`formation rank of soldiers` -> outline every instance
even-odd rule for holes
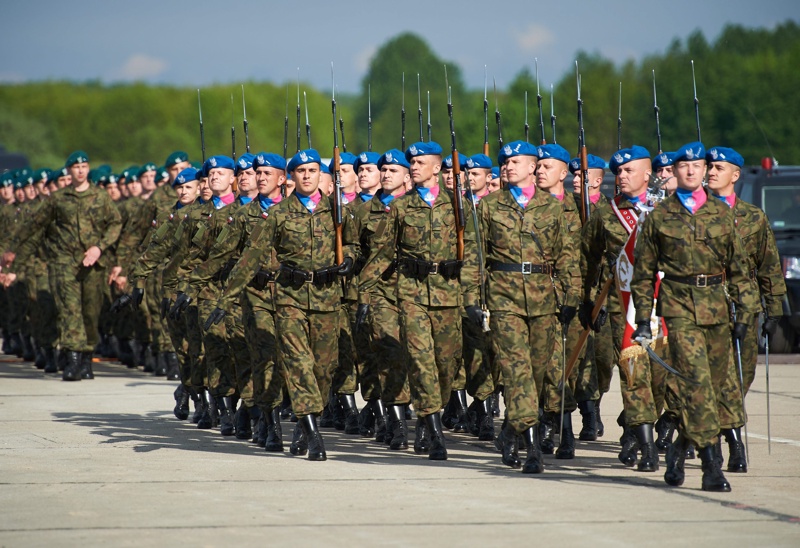
[[[61,170],[22,170],[2,174],[2,321],[4,349],[70,381],[93,378],[93,352],[176,381],[174,416],[278,452],[285,450],[281,419],[296,422],[288,450],[311,460],[327,460],[321,429],[331,427],[387,445],[387,450],[413,450],[434,460],[447,460],[445,429],[494,444],[504,464],[530,475],[545,472],[544,453],[566,460],[575,458],[574,411],[581,412],[580,440],[593,441],[605,434],[599,406],[618,365],[624,409],[616,421],[623,428],[619,461],[644,473],[659,470],[659,452],[666,452],[666,484],[682,485],[685,459],[700,453],[703,490],[728,491],[721,439],[728,441],[727,472],[747,472],[744,398],[756,372],[758,315],[765,312],[764,334],[775,333],[785,287],[772,232],[763,211],[737,199],[733,190],[745,160],[733,149],[692,142],[671,153],[652,155],[640,145],[618,150],[608,162],[583,150],[574,160],[561,145],[513,141],[501,147],[495,168],[486,153],[466,157],[457,152],[451,114],[451,155],[431,139],[384,152],[340,153],[336,144],[330,166],[311,147],[290,157],[269,152],[231,157],[218,155],[192,166],[185,152],[170,153],[161,169],[149,163],[114,176],[106,166],[92,170],[86,152],[72,153]],[[610,200],[599,191],[606,168],[617,176],[618,193]],[[501,427],[494,429],[500,393],[506,407]],[[354,395],[359,389],[366,404],[359,412]]]

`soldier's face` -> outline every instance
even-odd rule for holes
[[[57,181],[58,188],[65,188],[65,187],[70,185],[72,181],[72,177],[71,174],[69,174],[64,176],[60,176]]]
[[[87,180],[90,167],[88,162],[80,162],[76,163],[69,167],[70,177],[71,175],[71,183],[76,186],[79,186],[85,183]]]
[[[508,183],[513,185],[528,186],[528,184],[533,183],[537,165],[536,157],[531,156],[514,156],[507,159],[501,171],[501,176],[505,173]]]
[[[482,168],[473,168],[468,171],[467,175],[470,186],[473,192],[480,194],[485,191],[492,176],[490,169]]]
[[[375,164],[368,164],[359,166],[358,177],[358,183],[361,190],[369,194],[374,194],[381,184],[381,173]]]
[[[656,176],[662,180],[666,181],[662,187],[670,196],[674,192],[677,187],[677,181],[674,175],[673,165],[658,168],[656,172]]]
[[[320,183],[319,188],[320,192],[328,196],[332,195],[334,188],[334,184],[333,177],[329,173],[321,172],[320,179]]]
[[[389,194],[395,194],[404,192],[411,179],[408,169],[402,166],[394,164],[387,164],[382,167],[380,172],[381,176],[381,187],[384,193]]]
[[[501,180],[498,176],[497,178],[494,178],[489,181],[487,186],[490,193],[494,192],[500,189],[501,187]]]
[[[14,195],[14,191],[13,186],[8,186],[0,188],[0,198],[5,202],[9,202],[13,199]]]
[[[23,188],[18,188],[14,190],[14,195],[16,202],[21,203],[25,202],[25,193]]]
[[[34,185],[28,185],[24,188],[25,196],[26,200],[32,200],[36,198],[37,194],[36,189]]]
[[[43,182],[38,182],[34,184],[37,194],[46,196],[49,195],[49,190],[47,186],[47,182],[45,181]]]
[[[151,192],[156,189],[155,176],[155,171],[148,171],[139,176],[139,181],[141,185],[144,192]]]
[[[117,201],[120,199],[121,195],[118,185],[109,183],[105,187],[105,189],[112,201]]]
[[[208,177],[200,179],[198,184],[199,188],[200,196],[205,202],[207,202],[212,199],[213,193],[209,185]]]
[[[446,167],[441,170],[442,179],[445,185],[448,190],[452,190],[454,186],[454,173],[453,168],[448,168]]]
[[[410,163],[410,174],[413,185],[425,185],[426,183],[431,186],[435,183],[441,169],[441,157],[434,155],[424,155],[411,158]]]
[[[733,192],[735,183],[740,178],[740,169],[736,166],[727,162],[711,162],[708,167],[708,173],[707,178],[708,188],[720,195],[729,195]]]
[[[680,161],[674,165],[674,172],[677,179],[677,186],[685,190],[694,191],[701,187],[706,173],[706,164],[705,160],[695,160],[691,161]]]
[[[195,180],[176,187],[176,192],[178,196],[178,201],[184,205],[189,205],[195,201],[199,193],[199,182]]]
[[[652,171],[650,161],[646,159],[640,159],[631,161],[619,167],[617,173],[621,192],[630,196],[639,196],[646,191],[649,183],[649,177]]]
[[[118,187],[120,191],[121,197],[126,198],[128,198],[130,195],[127,184],[119,184]]]
[[[340,165],[340,176],[343,193],[351,193],[357,191],[356,186],[358,178],[351,164]]]
[[[234,179],[234,171],[226,168],[212,168],[209,173],[208,180],[209,186],[214,195],[221,196],[229,194],[231,190]]]
[[[552,193],[561,194],[564,190],[563,183],[568,173],[567,165],[562,161],[551,158],[547,158],[539,160],[536,171],[536,181],[537,187]]]
[[[172,184],[183,169],[191,167],[191,164],[187,161],[177,164],[172,166],[167,169],[169,176],[169,183]]]
[[[271,197],[278,192],[280,185],[284,184],[286,179],[284,170],[268,167],[259,167],[256,171],[256,177],[258,192],[264,196]]]
[[[137,180],[132,180],[128,183],[127,187],[128,189],[129,195],[133,197],[137,197],[141,195],[143,191],[141,183]]]
[[[245,194],[255,192],[257,188],[256,173],[253,167],[245,170],[240,170],[238,177],[238,186],[240,193]]]
[[[295,183],[295,191],[305,196],[309,196],[315,193],[318,189],[320,185],[320,169],[319,164],[314,162],[298,166],[292,173],[292,178]],[[353,189],[355,185],[355,175],[352,170],[352,166],[349,166],[353,181]]]
[[[592,195],[597,193],[602,183],[603,174],[603,170],[594,168],[588,170],[589,180],[589,194]],[[572,184],[573,182],[573,192],[580,195],[583,179],[580,170],[573,175]]]

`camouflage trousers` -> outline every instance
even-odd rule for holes
[[[408,301],[399,301],[401,338],[405,341],[409,363],[409,381],[415,412],[419,418],[441,411],[444,402],[448,401],[457,364],[461,361],[462,341],[460,308],[456,307],[429,307]]]
[[[177,320],[166,318],[172,345],[179,359],[181,365],[180,376],[183,385],[196,391],[208,385],[207,373],[205,363],[202,333],[199,321],[198,307],[192,303],[181,315]]]
[[[575,380],[574,391],[575,398],[578,403],[588,401],[596,401],[600,399],[600,395],[597,363],[594,354],[597,333],[591,331],[588,336],[586,342],[583,356],[576,365],[577,372],[577,376]]]
[[[158,267],[147,279],[145,289],[145,296],[142,309],[149,327],[149,340],[140,342],[149,343],[154,352],[164,352],[175,351],[172,346],[166,319],[162,318],[160,314],[160,304],[163,297],[168,296],[165,292],[162,285],[162,269]]]
[[[623,401],[625,423],[628,427],[632,427],[643,424],[654,424],[658,417],[653,388],[653,372],[655,368],[662,369],[659,365],[652,363],[648,355],[643,354],[620,363],[620,355],[625,326],[625,318],[620,314],[609,314],[614,345],[614,357],[620,372],[620,384]]]
[[[495,360],[501,371],[504,383],[504,400],[506,407],[508,424],[519,433],[538,423],[539,394],[544,381],[545,372],[552,357],[559,327],[555,315],[525,317],[511,313],[492,311],[490,319]]]
[[[607,320],[601,328],[599,332],[593,332],[591,336],[591,353],[587,349],[587,354],[590,358],[597,375],[598,399],[610,390],[610,385],[616,363],[614,356],[614,345],[610,320]]]
[[[547,363],[541,395],[543,410],[549,413],[560,413],[561,407],[562,392],[559,387],[564,373],[565,362],[568,358],[572,350],[576,346],[582,330],[579,321],[573,321],[568,327],[566,334],[566,346],[564,345],[562,328],[559,324],[553,353]],[[586,352],[585,344],[579,355],[578,360],[564,386],[564,413],[571,413],[577,409],[577,404],[574,392],[579,374],[586,373],[580,367]]]
[[[212,396],[233,396],[236,392],[236,374],[233,355],[229,345],[225,321],[212,325],[208,331],[202,330],[203,346],[207,379],[207,387]],[[199,325],[201,329],[207,319],[216,307],[216,300],[198,299],[197,303]]]
[[[249,349],[252,367],[252,387],[254,404],[263,410],[268,411],[281,404],[284,383],[282,374],[277,362],[277,350],[275,316],[274,312],[259,304],[260,299],[252,295],[242,293],[241,304],[244,327],[244,336]]]
[[[236,391],[247,407],[251,407],[255,404],[254,399],[253,372],[250,349],[246,339],[243,312],[240,302],[236,301],[226,315],[224,319],[229,350],[234,363]]]
[[[32,333],[36,341],[39,346],[48,348],[55,347],[58,343],[58,325],[53,319],[57,317],[57,313],[55,300],[49,284],[49,277],[47,269],[36,270],[35,277],[35,282],[36,290],[34,300],[31,302],[35,313],[31,315],[32,327]]]
[[[112,332],[120,339],[134,339],[138,341],[146,343],[151,340],[150,333],[150,328],[148,325],[148,315],[146,309],[146,303],[142,302],[139,307],[135,308],[131,305],[124,313],[114,314],[114,327]],[[131,291],[128,287],[124,292],[120,292],[112,288],[111,296],[112,302],[122,294]],[[168,332],[171,338],[171,333],[168,326]]]
[[[30,325],[28,319],[28,309],[29,305],[28,290],[28,281],[24,271],[17,271],[17,280],[7,289],[9,307],[8,322],[8,328],[11,333],[18,333],[29,334],[30,330]]]
[[[671,318],[667,320],[669,346],[674,368],[699,384],[693,384],[677,378],[678,393],[681,404],[681,429],[690,441],[700,449],[716,443],[720,429],[741,427],[745,420],[742,408],[737,376],[733,362],[733,352],[730,327],[728,323],[709,326],[698,326],[691,320],[680,318]]]
[[[102,302],[105,271],[97,265],[90,268],[50,264],[49,269],[49,277],[58,315],[61,348],[79,352],[93,352],[99,339],[98,330],[98,321]]]
[[[748,329],[744,339],[741,344],[741,355],[743,378],[744,393],[747,394],[755,378],[758,353],[759,319],[759,315],[756,315],[755,319]]]
[[[463,353],[461,370],[465,372],[466,383],[465,387],[470,396],[478,400],[483,401],[494,393],[495,385],[492,364],[493,359],[491,343],[491,332],[485,332],[469,318],[462,315]],[[459,389],[454,381],[453,390]]]
[[[401,405],[408,404],[411,400],[408,378],[408,357],[402,340],[399,320],[400,316],[399,308],[393,302],[381,297],[373,298],[371,302],[370,311],[367,321],[370,335],[371,350],[376,364],[376,375],[380,384],[380,395],[385,405]]]
[[[371,341],[371,322],[368,317],[361,329],[356,329],[355,323],[358,306],[356,302],[348,302],[348,316],[350,320],[357,360],[358,382],[362,398],[367,401],[381,398],[382,392],[382,380],[381,375],[386,373],[379,366]],[[394,322],[397,323],[397,317]]]
[[[278,340],[278,358],[294,413],[301,418],[310,414],[319,414],[327,404],[331,384],[332,374],[338,358],[338,347],[340,324],[340,311],[320,312],[301,309],[289,306],[278,306],[275,315],[275,328]]]
[[[354,394],[358,386],[358,355],[353,335],[357,302],[345,300],[339,310],[338,361],[332,375],[332,390],[334,394]]]

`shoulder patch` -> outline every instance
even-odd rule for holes
[[[261,218],[265,219],[270,215],[265,211],[261,213]]]
[[[235,219],[231,216],[228,216],[227,220],[227,224],[231,224],[234,220]]]
[[[157,219],[154,218],[151,222],[151,226],[153,227],[157,227],[158,226],[158,222]]]

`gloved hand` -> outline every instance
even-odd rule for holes
[[[143,300],[144,294],[144,289],[138,288],[133,288],[131,295],[135,308],[138,308],[141,304]]]
[[[349,275],[353,271],[354,263],[353,259],[349,257],[345,257],[342,263],[338,267],[338,274],[344,277]]]
[[[370,304],[359,304],[357,308],[356,316],[355,321],[355,331],[358,333],[363,326],[369,313],[370,308]]]
[[[589,328],[591,321],[591,317],[594,306],[594,301],[583,301],[580,306],[578,312],[578,317],[581,325],[584,330]]]
[[[767,317],[764,322],[762,326],[762,336],[765,337],[769,336],[771,337],[775,335],[777,331],[779,324],[780,317]]]
[[[477,305],[471,305],[466,308],[466,312],[469,319],[479,327],[483,325],[483,317],[484,315],[482,309]]]
[[[577,312],[576,307],[566,305],[562,305],[558,315],[558,319],[561,325],[565,327],[569,325],[574,318]]]
[[[606,307],[602,306],[599,311],[592,328],[595,332],[599,332],[605,324],[607,320],[608,316],[608,311]]]
[[[163,320],[166,317],[168,313],[172,303],[170,297],[163,297],[160,306],[160,315]]]
[[[632,340],[638,343],[645,342],[652,340],[652,333],[649,320],[645,320],[643,321],[637,322],[637,327],[631,337]]]
[[[172,307],[170,309],[169,314],[170,318],[174,320],[178,320],[181,314],[189,305],[192,299],[186,294],[182,292],[178,292],[176,300]]]
[[[733,334],[734,340],[738,340],[740,343],[743,341],[747,331],[748,325],[744,323],[734,322]]]
[[[203,327],[204,331],[209,331],[213,325],[219,324],[224,318],[226,314],[226,311],[218,307],[216,307],[211,313],[205,323]]]
[[[110,307],[110,311],[113,313],[119,313],[130,305],[133,300],[130,294],[123,294],[118,297]]]

